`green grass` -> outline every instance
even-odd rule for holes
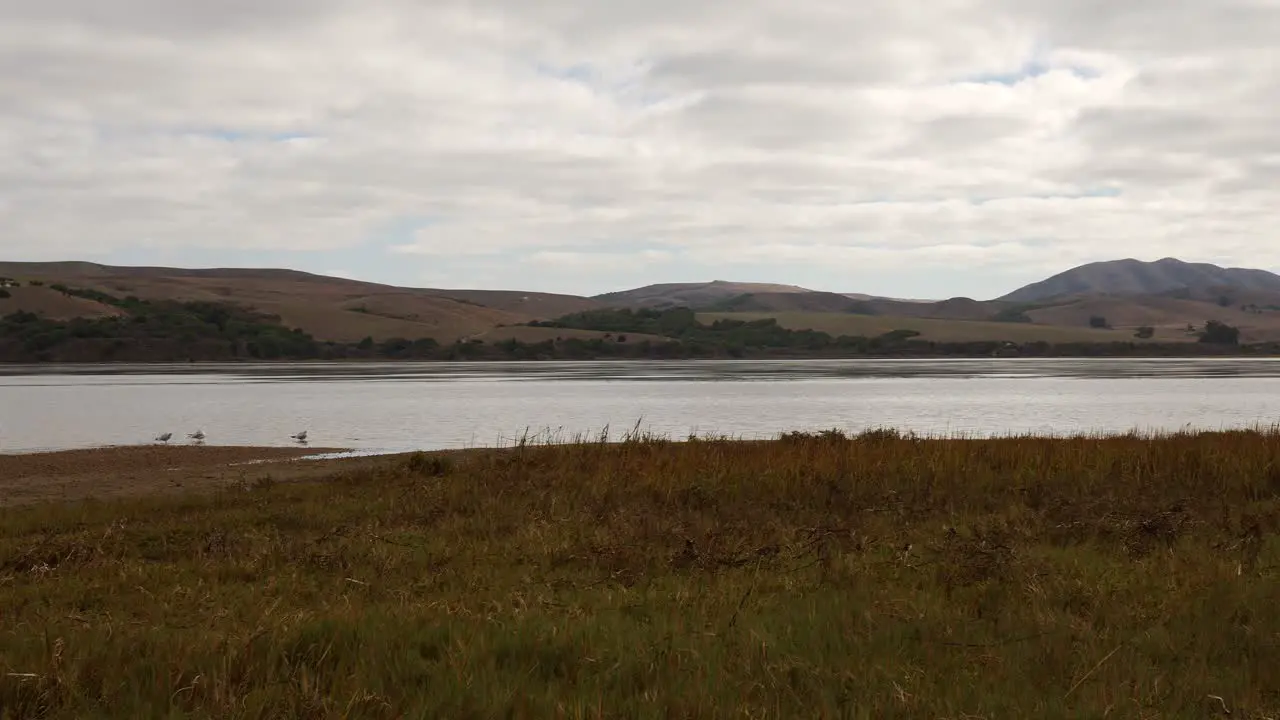
[[[1152,342],[1135,338],[1133,329],[1114,330],[1018,323],[847,314],[841,313],[781,312],[777,313],[698,313],[699,321],[709,323],[722,319],[750,321],[774,317],[782,327],[793,330],[811,329],[837,336],[842,335],[871,337],[901,329],[915,330],[921,333],[920,340],[940,342],[984,342],[988,341],[1070,343]]]
[[[1280,717],[1280,435],[1240,432],[1162,437],[964,440],[916,439],[875,432],[859,438],[794,436],[771,442],[641,440],[513,448],[456,460],[423,455],[314,484],[258,482],[215,495],[15,508],[0,512],[0,717],[722,718],[736,717],[1133,718]]]

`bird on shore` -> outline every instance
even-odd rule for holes
[[[206,437],[202,430],[199,430],[194,433],[188,434],[188,438],[194,441],[198,442],[202,442]]]
[[[304,430],[290,437],[300,443],[304,443],[307,442],[307,438],[308,432]]]
[[[172,436],[172,432],[166,432],[155,437],[155,441],[161,443],[168,443]]]

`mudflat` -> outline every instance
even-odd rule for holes
[[[146,445],[142,446],[121,446],[54,452],[0,455],[0,507],[50,501],[137,496],[196,490],[210,490],[240,482],[252,482],[268,475],[277,480],[297,480],[321,477],[339,470],[371,463],[373,458],[363,457],[317,460],[301,460],[307,456],[336,452],[342,449],[301,447],[181,446]]]

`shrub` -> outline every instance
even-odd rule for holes
[[[1200,335],[1199,341],[1203,343],[1229,345],[1239,345],[1239,329],[1218,321],[1208,321],[1205,326],[1205,330]]]
[[[412,474],[429,477],[439,477],[447,475],[453,471],[454,465],[451,459],[440,455],[415,452],[406,460],[406,469]]]
[[[1029,323],[1033,322],[1032,318],[1025,312],[1032,307],[1028,306],[1016,306],[1006,308],[995,314],[991,319],[996,322],[1023,323]]]

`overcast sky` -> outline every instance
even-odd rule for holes
[[[817,289],[911,297],[992,297],[1082,262],[1133,256],[1280,269],[1280,0],[862,0],[219,0],[0,0],[0,259],[204,266],[280,266],[413,286],[511,288],[590,294],[650,283],[723,279],[793,283]]]

